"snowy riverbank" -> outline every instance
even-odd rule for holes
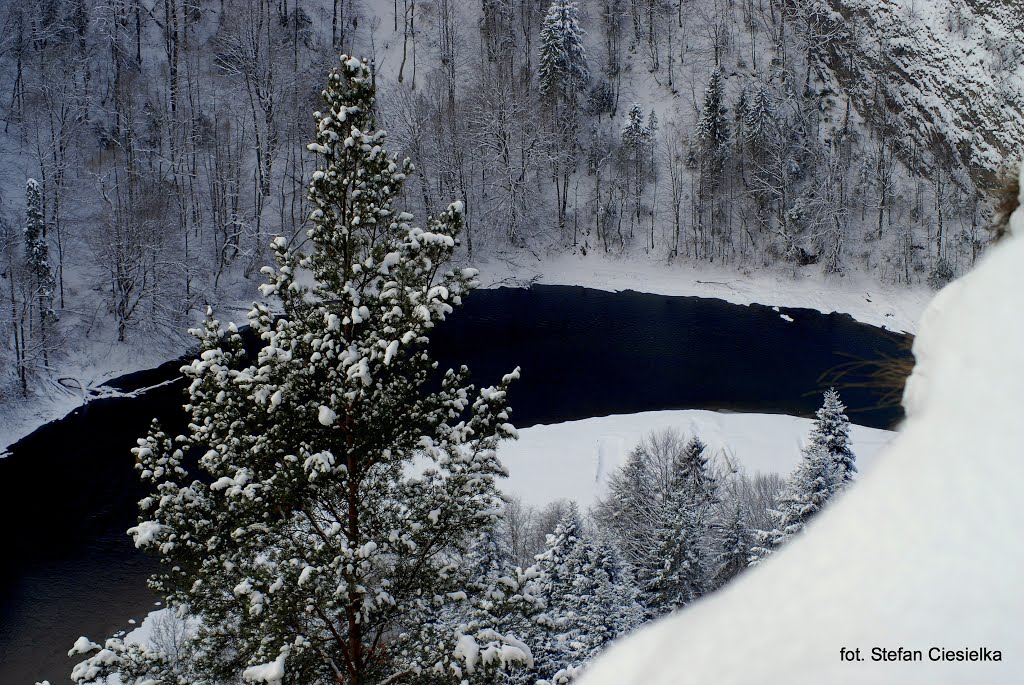
[[[930,289],[883,285],[857,272],[841,277],[825,278],[815,265],[789,275],[771,270],[744,272],[731,268],[688,262],[667,264],[661,259],[638,257],[618,259],[595,255],[564,255],[540,259],[523,252],[506,259],[493,258],[479,264],[483,287],[524,287],[534,283],[579,286],[610,291],[628,290],[673,296],[691,296],[715,298],[742,305],[759,304],[847,313],[860,322],[897,331],[916,332],[917,320],[933,293]],[[183,334],[179,336],[154,335],[123,343],[97,336],[94,326],[58,365],[57,380],[39,386],[28,399],[15,398],[0,409],[0,458],[9,446],[46,423],[57,420],[91,400],[111,395],[102,385],[116,377],[155,367],[185,353],[192,340]],[[216,315],[224,321],[244,321],[249,302],[242,293],[256,293],[242,283],[233,284],[229,305],[215,306]]]
[[[497,452],[511,475],[502,484],[503,491],[522,499],[527,505],[542,506],[558,499],[573,499],[583,508],[589,507],[602,491],[609,476],[620,466],[639,441],[653,431],[674,427],[688,436],[698,436],[721,463],[740,467],[748,473],[773,471],[786,477],[796,464],[814,420],[780,414],[730,413],[701,410],[671,410],[592,418],[556,424],[534,426],[519,431],[519,440],[502,444]],[[851,425],[851,442],[860,466],[869,470],[877,453],[895,436],[894,432]]]
[[[825,276],[817,264],[784,272],[777,270],[745,270],[689,261],[669,263],[660,258],[640,256],[612,258],[597,254],[585,257],[569,254],[538,258],[524,252],[503,258],[495,258],[479,264],[482,281],[486,287],[517,286],[522,287],[534,284],[573,285],[610,291],[629,290],[671,296],[691,296],[720,299],[739,305],[760,304],[770,306],[812,309],[826,314],[834,312],[849,314],[857,321],[899,332],[915,333],[920,315],[936,292],[924,286],[911,288],[881,283],[871,276],[853,270],[842,276]]]
[[[0,458],[6,456],[9,447],[45,424],[58,420],[91,401],[108,397],[124,396],[128,394],[103,386],[112,380],[125,375],[154,368],[185,353],[189,347],[183,339],[174,343],[134,345],[105,341],[89,346],[85,352],[77,353],[73,359],[59,365],[57,377],[36,386],[33,394],[26,398],[18,396],[10,399],[0,410]]]

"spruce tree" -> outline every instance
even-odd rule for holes
[[[622,131],[622,145],[630,154],[639,156],[650,144],[651,137],[649,128],[645,123],[643,111],[638,103],[634,103],[627,115],[627,119]]]
[[[686,444],[682,453],[679,467],[681,474],[681,481],[686,491],[706,518],[710,516],[710,508],[719,503],[718,482],[713,470],[707,450],[707,445],[694,435]]]
[[[821,448],[831,456],[837,470],[838,486],[843,486],[849,483],[857,471],[855,455],[852,450],[849,437],[850,423],[845,411],[846,407],[842,402],[838,393],[833,387],[825,392],[822,407],[817,410],[816,419],[809,438],[811,444]]]
[[[545,613],[537,620],[542,633],[533,639],[535,661],[542,675],[551,675],[580,665],[587,656],[586,645],[579,638],[581,600],[576,587],[577,580],[585,568],[589,555],[577,506],[573,502],[552,533],[548,535],[547,549],[536,557],[540,580],[541,594]]]
[[[694,495],[694,489],[690,481],[690,469],[682,458],[675,467],[671,494],[661,502],[655,530],[655,541],[647,568],[643,569],[642,592],[644,603],[652,615],[657,616],[685,606],[702,595],[706,584],[706,571],[704,548],[705,540],[702,535],[706,530],[703,505]]]
[[[701,113],[697,123],[697,139],[700,145],[702,157],[706,168],[714,178],[720,173],[727,157],[730,135],[721,70],[716,68],[712,73],[711,78],[705,90]]]
[[[447,268],[462,222],[460,204],[453,204],[423,230],[393,204],[411,167],[385,152],[385,133],[376,129],[373,83],[367,63],[345,56],[330,75],[311,150],[318,160],[310,186],[309,254],[293,250],[283,237],[272,242],[277,269],[267,267],[263,294],[279,299],[280,315],[264,304],[254,305],[248,321],[262,347],[253,359],[246,357],[238,331],[209,317],[200,333],[200,356],[187,367],[190,423],[185,435],[172,439],[155,427],[134,452],[143,478],[156,485],[157,493],[141,502],[140,524],[131,530],[137,546],[159,555],[163,568],[150,582],[170,606],[200,620],[191,647],[200,677],[187,682],[273,679],[283,684],[343,683],[350,685],[396,682],[425,671],[446,682],[485,679],[488,665],[531,660],[528,648],[497,626],[476,626],[474,634],[439,634],[425,643],[420,628],[473,601],[478,589],[459,560],[482,531],[494,525],[503,505],[494,480],[505,474],[494,450],[499,440],[514,436],[505,394],[517,371],[479,391],[467,383],[467,368],[442,373],[427,352],[428,335],[475,285],[473,270]],[[79,683],[118,670],[129,649],[114,642],[75,671]],[[159,663],[153,662],[153,681],[169,685]],[[190,475],[188,454],[198,458],[198,476]]]
[[[597,541],[583,530],[576,505],[572,504],[548,540],[548,548],[536,558],[545,613],[539,623],[540,633],[529,642],[538,646],[534,651],[536,674],[547,679],[538,682],[554,683],[571,681],[576,671],[597,655],[608,642],[639,625],[645,616],[643,610],[636,601],[631,579],[612,546],[607,541]]]
[[[539,87],[541,95],[558,97],[567,102],[574,102],[578,94],[585,91],[590,79],[590,74],[583,40],[585,33],[579,24],[578,7],[574,0],[553,0],[544,19],[540,34]]]
[[[35,179],[29,178],[26,184],[26,221],[24,233],[26,254],[26,259],[33,289],[38,302],[40,320],[45,330],[45,324],[56,320],[56,314],[53,309],[53,298],[56,286],[55,278],[50,264],[45,232],[45,221],[43,207],[42,188]]]
[[[594,632],[604,637],[595,641],[596,648],[602,647],[608,640],[631,631],[643,623],[645,617],[643,608],[638,602],[635,580],[613,544],[605,539],[599,539],[595,544],[593,551],[595,574],[601,581],[595,591],[596,600],[592,604],[593,609],[592,622],[600,623],[603,627]]]
[[[653,477],[643,449],[638,447],[630,452],[624,465],[610,477],[606,496],[598,502],[594,515],[602,527],[611,537],[623,556],[625,563],[634,568],[646,567],[653,546],[654,528],[658,510],[657,501],[658,494],[653,485]]]
[[[712,583],[712,588],[717,589],[723,586],[747,568],[751,553],[752,543],[752,533],[748,525],[746,508],[741,500],[737,500],[724,523],[720,540],[719,552],[715,560],[716,568]]]
[[[585,534],[575,552],[576,558],[572,564],[575,574],[571,592],[563,600],[567,609],[565,613],[571,617],[573,633],[579,646],[580,659],[584,663],[595,657],[606,644],[621,634],[630,631],[642,621],[643,611],[636,603],[628,576],[611,545],[595,541],[592,537]]]
[[[745,142],[747,135],[745,124],[749,112],[751,96],[748,88],[745,84],[742,88],[733,108],[734,125],[735,139],[734,143],[738,148]]]
[[[775,105],[770,91],[766,84],[761,84],[746,104],[746,110],[744,114],[744,140],[753,155],[759,155],[767,149],[776,125],[776,114]]]
[[[820,511],[836,492],[841,474],[830,454],[819,445],[811,444],[803,450],[803,457],[788,481],[777,508],[772,512],[776,527],[770,531],[757,531],[757,544],[751,551],[751,563],[756,563],[781,546],[788,540],[802,531],[809,520]]]
[[[467,601],[449,603],[442,612],[432,620],[422,624],[419,635],[413,642],[416,648],[424,653],[423,664],[435,664],[417,677],[416,683],[425,684],[450,682],[450,674],[444,666],[447,660],[444,650],[451,635],[456,635],[458,643],[468,652],[476,651],[481,664],[496,662],[503,667],[501,673],[488,672],[489,683],[503,682],[530,685],[537,679],[533,654],[521,639],[537,639],[538,632],[536,619],[544,607],[540,599],[539,572],[533,567],[526,569],[512,568],[510,552],[493,529],[487,529],[477,537],[462,560],[467,580]],[[502,626],[502,633],[496,633],[492,626]],[[509,660],[508,656],[523,657]]]

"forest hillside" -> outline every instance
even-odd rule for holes
[[[186,327],[209,305],[245,301],[276,234],[298,245],[305,241],[315,110],[323,77],[342,51],[369,59],[379,93],[376,116],[396,148],[416,165],[402,202],[421,217],[461,199],[467,225],[456,260],[523,255],[643,255],[662,261],[714,263],[738,271],[815,269],[836,277],[859,271],[884,284],[940,286],[969,267],[986,247],[997,179],[1024,139],[1024,8],[995,0],[544,0],[7,0],[0,5],[0,312],[0,396],[53,392],[66,360],[123,354],[123,348],[180,350]]]

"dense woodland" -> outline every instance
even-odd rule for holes
[[[313,111],[323,76],[341,51],[367,58],[380,91],[375,116],[416,167],[402,199],[411,209],[433,214],[454,198],[465,202],[465,230],[455,260],[571,251],[581,256],[647,253],[656,259],[726,264],[741,270],[813,268],[836,274],[863,270],[885,283],[941,285],[973,263],[986,244],[991,188],[1021,135],[1024,70],[1018,37],[1024,18],[1011,4],[971,0],[919,4],[886,0],[597,0],[580,4],[559,0],[394,0],[7,0],[0,9],[0,124],[0,248],[4,358],[1,393],[26,395],[59,370],[62,357],[91,354],[82,340],[110,339],[137,345],[177,339],[206,304],[249,298],[245,283],[269,260],[268,241],[277,234],[301,244],[308,223]]]

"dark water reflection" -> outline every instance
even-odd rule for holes
[[[820,405],[820,376],[852,358],[867,359],[905,355],[907,340],[841,315],[824,315],[810,310],[784,309],[796,321],[788,323],[769,307],[732,305],[719,300],[594,291],[578,287],[540,286],[529,290],[503,289],[474,292],[460,313],[433,335],[433,347],[442,366],[467,363],[478,380],[492,382],[518,364],[523,377],[510,394],[514,423],[521,427],[601,415],[676,408],[714,408],[809,415]],[[99,640],[144,615],[156,601],[144,584],[156,563],[136,551],[124,531],[135,522],[136,503],[144,494],[133,470],[130,449],[155,416],[172,434],[183,429],[182,381],[151,391],[140,398],[97,400],[60,421],[45,426],[12,447],[12,456],[0,461],[0,522],[4,563],[0,565],[0,684],[20,685],[48,679],[54,685],[67,682],[73,660],[65,653],[80,634]],[[850,389],[842,393],[856,423],[888,428],[899,419],[899,411],[878,409],[876,392]],[[110,384],[121,389],[149,386],[176,376],[180,361],[125,377]]]

